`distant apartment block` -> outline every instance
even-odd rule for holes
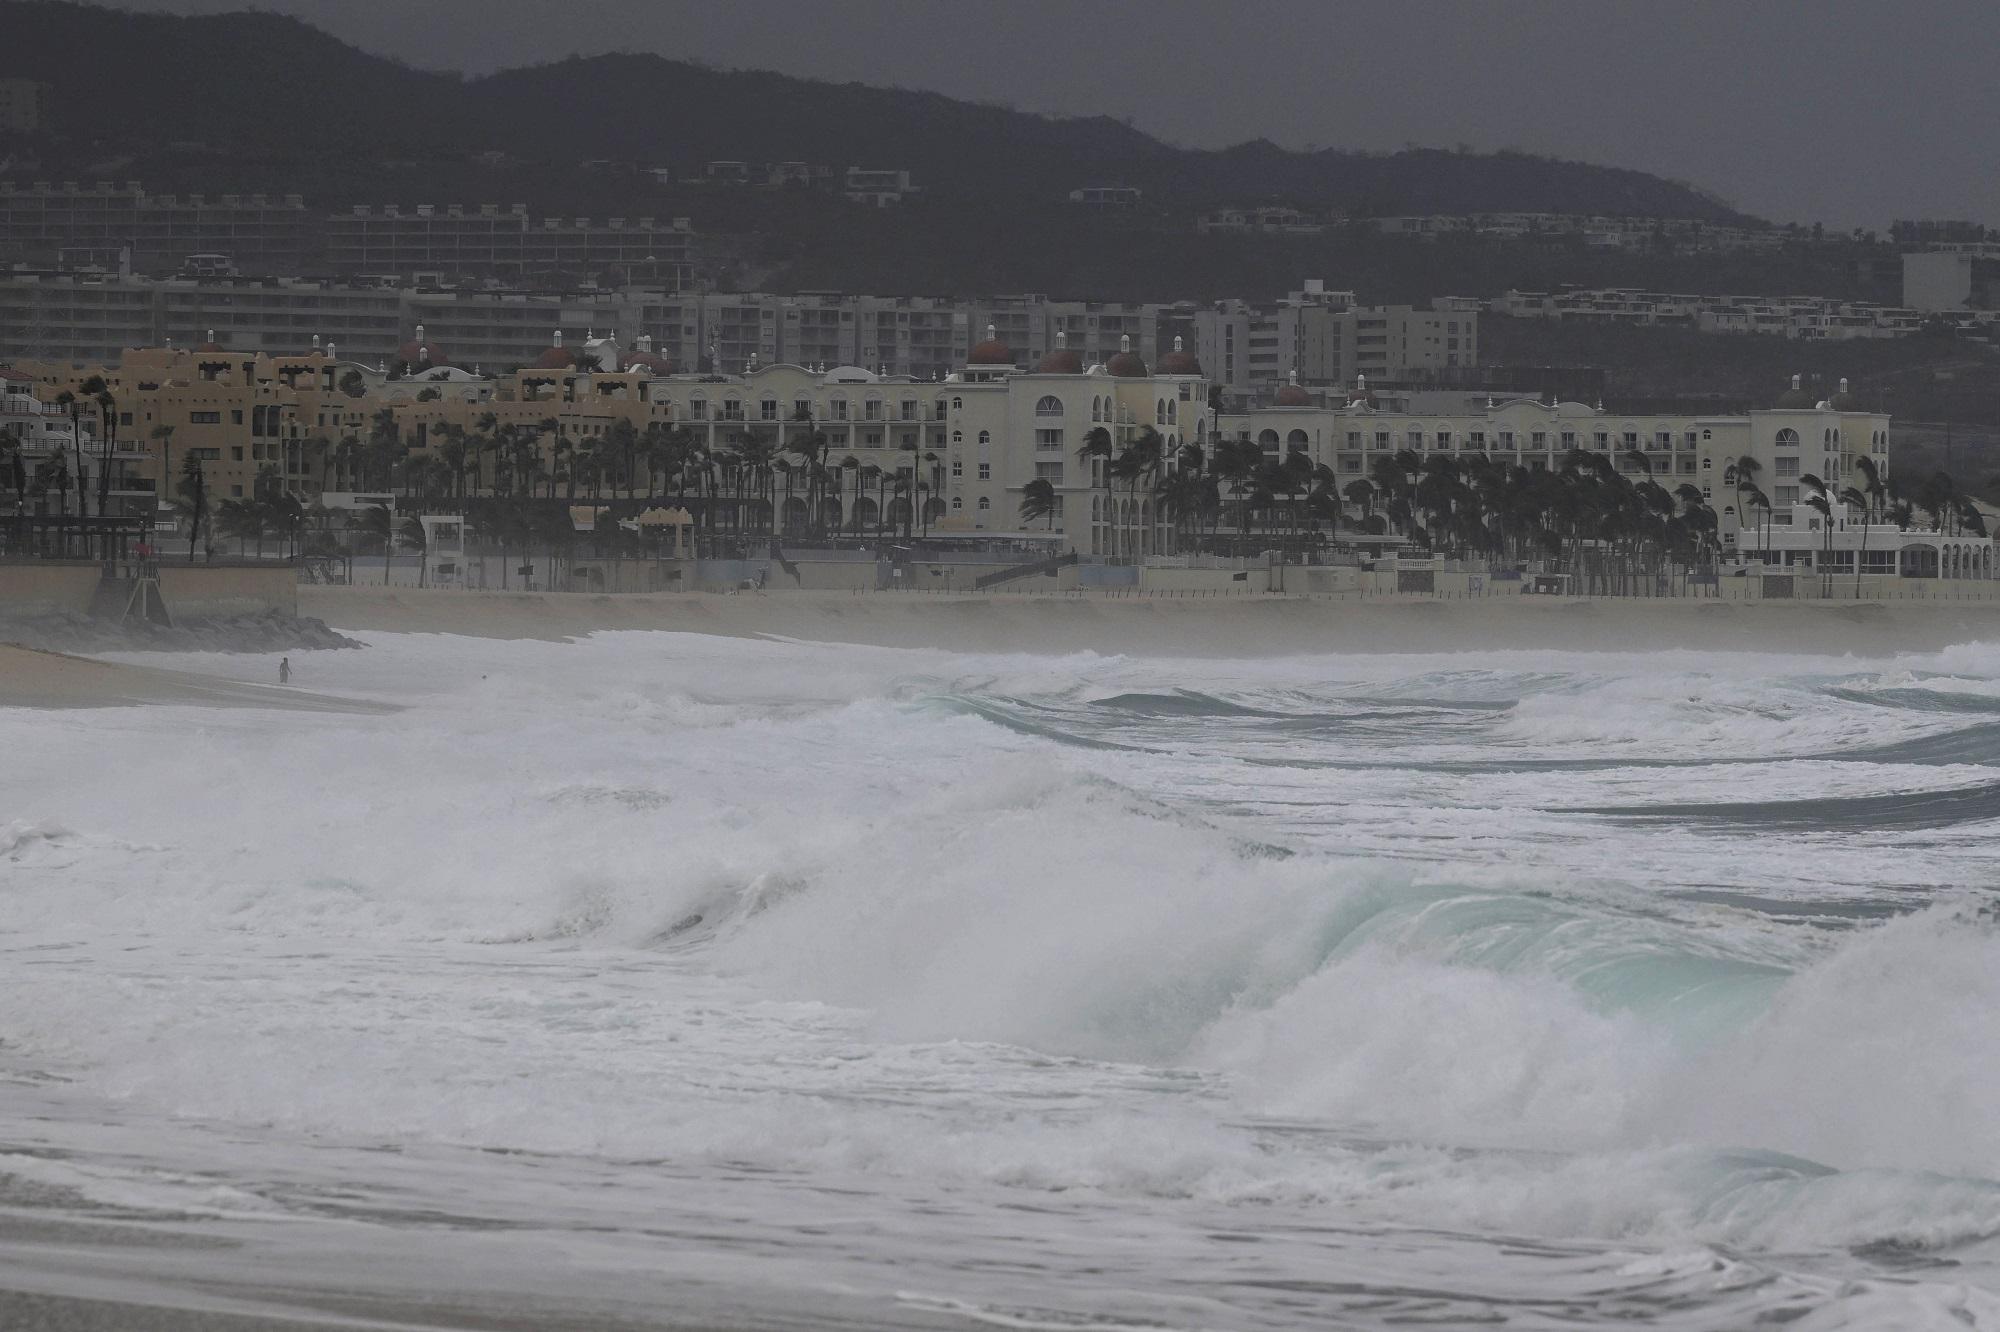
[[[1246,233],[1312,235],[1320,234],[1339,221],[1338,217],[1281,206],[1218,209],[1198,215],[1195,228],[1199,234],[1229,233]]]
[[[921,190],[912,181],[910,171],[900,169],[876,169],[849,167],[845,176],[842,193],[851,201],[875,207],[884,207],[898,204]]]
[[[24,78],[0,78],[0,133],[32,133],[44,127],[49,86]]]
[[[114,362],[130,347],[195,346],[213,340],[241,350],[297,351],[310,346],[317,335],[356,355],[383,356],[397,348],[405,323],[403,294],[397,290],[294,279],[155,279],[58,272],[18,272],[0,276],[0,357],[43,357]]]
[[[1921,310],[1806,296],[1711,295],[1655,292],[1624,288],[1568,289],[1552,293],[1511,290],[1488,305],[1490,313],[1570,322],[1682,327],[1705,333],[1747,333],[1807,340],[1829,340],[1902,337],[1917,331],[1924,321]]]
[[[962,368],[974,347],[996,338],[1031,365],[1052,357],[1088,368],[1129,349],[1150,364],[1179,350],[1198,355],[1223,387],[1242,394],[1281,383],[1294,369],[1308,384],[1348,382],[1358,373],[1387,381],[1424,377],[1477,363],[1477,301],[1438,301],[1431,310],[1359,306],[1351,292],[1331,291],[1315,280],[1275,305],[1079,301],[1028,293],[970,298],[898,297],[837,293],[701,293],[663,284],[509,286],[227,276],[155,278],[93,271],[23,270],[0,274],[0,356],[115,363],[126,348],[217,343],[233,352],[293,355],[330,342],[345,356],[390,367],[420,342],[432,360],[495,373],[536,360],[563,334],[568,346],[611,335],[630,346],[643,335],[658,366],[681,372],[741,374],[756,366],[781,363],[937,380]]]
[[[1587,215],[1537,212],[1498,212],[1494,213],[1409,215],[1371,218],[1366,222],[1381,234],[1428,241],[1459,235],[1518,242],[1538,241],[1579,243],[1587,248],[1641,252],[1659,248],[1699,251],[1733,251],[1777,248],[1788,234],[1778,229],[1724,225],[1693,218]]]
[[[136,183],[99,182],[86,188],[76,182],[20,184],[0,181],[0,261],[48,263],[68,251],[127,252],[135,270],[159,273],[176,271],[191,254],[226,254],[238,269],[251,273],[295,273],[301,271],[313,246],[314,224],[300,195],[150,195]]]
[[[1465,298],[1439,298],[1428,311],[1406,306],[1360,306],[1353,292],[1328,289],[1322,281],[1312,280],[1280,302],[1264,304],[1226,299],[1194,312],[1195,352],[1211,379],[1228,394],[1247,397],[1286,381],[1294,374],[1304,384],[1350,384],[1356,376],[1397,381],[1477,364],[1479,303]]]
[[[1902,290],[1904,306],[1923,312],[1986,311],[2000,310],[2000,244],[1981,241],[1953,242],[1953,248],[1905,253],[1902,257]]]
[[[1070,203],[1099,209],[1124,210],[1135,208],[1141,203],[1142,191],[1135,187],[1111,185],[1095,185],[1071,190],[1068,195]]]
[[[690,271],[690,232],[686,219],[531,217],[523,203],[504,208],[497,204],[399,207],[393,204],[376,207],[358,205],[324,220],[327,265],[336,273],[451,278],[477,276],[520,282],[606,276],[618,281],[684,286]]]

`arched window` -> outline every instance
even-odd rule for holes
[[[1271,429],[1265,429],[1258,435],[1258,443],[1263,452],[1275,454],[1278,450],[1279,444],[1279,438],[1276,431]]]
[[[1063,405],[1059,398],[1052,395],[1045,395],[1038,400],[1035,409],[1036,415],[1040,416],[1061,417],[1064,413]]]
[[[954,511],[963,509],[963,499],[959,496],[953,496],[950,502],[950,506]]]
[[[978,433],[977,442],[981,448],[985,448],[989,446],[991,442],[991,432],[986,430],[982,430]]]
[[[962,430],[954,429],[951,437],[953,445],[959,445],[963,443],[964,435]]]
[[[1166,399],[1157,399],[1156,404],[1155,425],[1163,425],[1166,423]]]
[[[1775,447],[1782,448],[1799,448],[1800,441],[1797,432],[1789,427],[1778,430],[1775,440]]]
[[[1102,398],[1094,396],[1092,400],[1091,413],[1091,420],[1094,422],[1101,420]]]
[[[1167,419],[1169,423],[1174,423],[1177,419],[1176,401],[1170,398],[1167,402]]]
[[[977,508],[983,511],[991,509],[991,498],[983,495],[977,500]]]
[[[940,397],[934,401],[934,419],[942,421],[947,418],[947,399]]]
[[[1289,452],[1305,452],[1309,446],[1308,435],[1301,429],[1292,429],[1287,438],[1287,447]]]
[[[963,409],[962,402],[962,398],[958,397],[953,397],[951,401],[953,411],[959,411]]]

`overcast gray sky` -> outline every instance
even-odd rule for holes
[[[1752,212],[1776,219],[1881,227],[1897,216],[1951,216],[2000,223],[2000,178],[1992,159],[2000,123],[2000,0],[1149,0],[524,0],[257,0],[256,7],[298,15],[358,45],[420,66],[476,72],[619,48],[808,76],[925,88],[1047,112],[1114,114],[1175,143],[1212,147],[1262,135],[1282,144],[1394,149],[1409,144],[1522,149],[1647,170],[1700,185]],[[247,0],[120,0],[129,7],[196,12],[244,9]]]

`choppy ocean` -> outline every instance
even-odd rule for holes
[[[245,1312],[319,1309],[390,1320],[433,1302],[566,1326],[1166,1328],[1407,1327],[2000,1328],[2000,645],[1887,660],[1713,654],[1487,653],[1186,661],[1090,656],[985,656],[619,632],[568,645],[377,633],[366,651],[299,655],[294,685],[403,703],[395,716],[158,708],[0,715],[0,1286]],[[262,658],[209,657],[158,663],[270,679]]]

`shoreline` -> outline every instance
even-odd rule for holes
[[[129,665],[0,642],[0,706],[59,709],[117,706],[173,705],[362,714],[379,714],[400,711],[395,705],[325,695],[287,687],[228,680],[219,677],[148,666]]]
[[[1822,655],[1890,656],[1976,642],[2000,643],[2000,601],[1816,602],[1737,602],[1707,599],[1519,598],[1448,600],[1425,597],[1341,600],[1261,594],[1205,599],[1081,596],[815,592],[606,594],[306,586],[299,589],[300,611],[338,630],[452,634],[472,637],[565,641],[594,632],[646,630],[974,652],[1095,653],[1222,658],[1334,653],[1414,653],[1536,649],[1621,652],[1666,650],[1777,651]]]

